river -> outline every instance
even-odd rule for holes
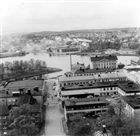
[[[70,71],[70,56],[65,56],[67,55],[61,56],[51,56],[51,57],[46,53],[42,53],[34,54],[30,53],[25,56],[21,56],[15,57],[4,58],[0,59],[0,63],[6,63],[4,62],[9,61],[11,62],[15,60],[30,60],[32,58],[36,60],[38,59],[46,61],[46,62],[49,68],[50,67],[59,68],[63,70],[62,72],[55,73],[48,75],[52,77],[63,74],[65,72]],[[77,62],[82,63],[83,63],[87,66],[89,63],[91,66],[90,57],[88,56],[81,56],[73,55],[71,56],[72,60],[72,64],[76,64]],[[120,63],[120,62],[126,65],[130,64],[130,60],[133,58],[136,58],[136,56],[118,56],[118,63]]]

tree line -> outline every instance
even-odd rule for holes
[[[3,74],[12,75],[16,74],[20,74],[32,72],[42,71],[47,68],[46,62],[41,60],[37,60],[31,59],[28,61],[27,61],[19,60],[21,61],[17,60],[12,62],[6,61],[6,62],[1,64],[1,66],[3,69]]]

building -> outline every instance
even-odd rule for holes
[[[128,118],[129,117],[137,117],[135,118],[139,119],[140,122],[140,95],[134,95],[132,96],[125,96],[121,97],[121,100],[124,105],[124,111]]]
[[[29,94],[24,94],[19,97],[17,102],[16,105],[18,107],[19,107],[25,104],[29,104],[32,105],[32,109],[30,109],[30,115],[34,117],[35,118],[35,122],[37,123],[41,123],[43,118],[42,117],[42,105],[38,104],[36,100],[36,99],[33,98],[31,94],[27,93]]]
[[[95,55],[97,56],[93,57],[90,58],[93,66],[93,69],[99,68],[97,69],[104,68],[115,68],[116,70],[117,66],[117,61],[118,59],[116,55],[109,55],[103,56],[99,56]]]
[[[135,83],[131,81],[127,81],[129,82],[119,83],[118,84],[118,93],[122,96],[129,96],[136,95],[140,95],[140,85]]]
[[[0,135],[3,136],[7,135],[7,129],[9,125],[9,111],[8,106],[2,105],[0,105]]]
[[[68,100],[70,99],[64,100],[63,104],[64,110],[65,119],[67,120],[67,117],[68,119],[70,115],[78,113],[84,113],[86,115],[88,112],[88,115],[95,115],[99,113],[102,113],[106,111],[108,107],[108,103],[105,98],[101,97],[96,97],[92,98],[86,98],[78,99],[74,99]]]
[[[71,77],[66,76],[62,76],[58,77],[58,80],[60,88],[68,86],[79,85],[81,86],[87,84],[93,84],[97,82],[101,82],[116,81],[126,81],[127,79],[126,74],[123,72],[114,72],[116,73],[100,74],[95,74],[97,75],[90,73],[90,75],[86,75],[86,72],[84,77],[83,75],[82,77],[82,74],[77,76]]]
[[[8,95],[11,100],[12,97],[12,99],[17,96],[18,97],[20,92],[27,92],[29,89],[31,92],[31,93],[35,99],[36,99],[39,104],[43,104],[43,96],[45,92],[45,84],[44,80],[40,79],[42,80],[24,80],[18,81],[8,82],[4,87],[5,93],[8,93],[7,97]]]
[[[97,97],[98,97],[114,95],[118,93],[118,89],[117,84],[116,82],[111,81],[109,82],[103,82],[91,84],[86,84],[82,86],[78,85],[73,86],[69,87],[63,87],[61,90],[61,98],[64,99],[70,99],[77,98],[75,99],[79,98],[77,99],[82,98]]]
[[[98,74],[102,74],[115,73],[115,70],[112,68],[102,68],[98,69],[100,68],[92,69],[87,69],[89,68],[84,69],[80,68],[82,69],[78,69],[74,72],[74,76],[89,76]]]
[[[131,65],[135,66],[140,65],[140,60],[137,56],[137,58],[132,58],[131,61]]]

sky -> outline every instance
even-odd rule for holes
[[[3,0],[1,3],[1,16],[0,14],[1,22],[1,33],[3,34],[31,32],[46,31],[59,31],[68,30],[91,29],[115,28],[132,27],[138,27],[140,24],[140,6],[139,8],[140,3],[137,1],[133,2],[133,0],[129,1],[119,1],[115,0],[111,1],[100,0],[96,1],[67,1],[69,0],[63,1],[26,1],[28,0],[20,1],[22,0],[16,1],[5,1]]]

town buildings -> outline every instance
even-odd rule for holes
[[[8,82],[0,92],[0,109],[1,107],[0,114],[0,128],[1,136],[4,136],[8,134],[9,130],[9,126],[12,122],[9,121],[9,112],[12,108],[19,107],[25,104],[29,104],[32,105],[32,108],[29,114],[35,118],[35,123],[40,124],[42,121],[42,111],[44,95],[44,80],[22,80],[20,81],[12,81]]]

